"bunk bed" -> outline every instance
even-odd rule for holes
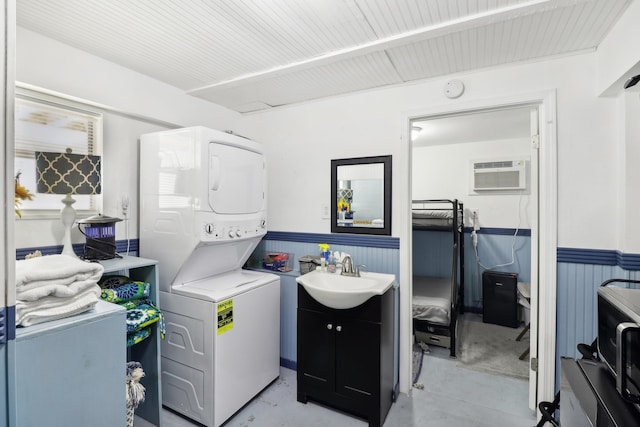
[[[450,348],[450,357],[456,357],[456,337],[458,314],[464,313],[464,226],[463,203],[456,200],[440,199],[436,200],[412,200],[412,227],[414,231],[444,231],[451,232],[452,237],[451,274],[447,277],[435,277],[413,274],[413,289],[412,304],[414,333],[418,341],[443,347]]]

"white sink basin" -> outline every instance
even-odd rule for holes
[[[317,301],[325,306],[336,309],[346,309],[355,307],[363,303],[373,296],[383,294],[392,286],[395,281],[395,276],[391,274],[387,274],[368,272],[361,272],[361,277],[355,277],[345,276],[335,273],[322,272],[316,270],[298,277],[296,281],[303,286],[308,293]]]

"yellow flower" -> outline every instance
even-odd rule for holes
[[[345,211],[350,212],[350,205],[342,198],[341,197],[338,203],[338,212],[345,210]]]
[[[18,217],[21,218],[21,213],[18,208],[22,200],[32,200],[34,196],[30,191],[20,184],[19,179],[21,172],[18,172],[14,180],[15,184],[14,207],[15,212]]]
[[[330,246],[329,244],[321,243],[323,244],[318,244],[318,245],[320,249],[323,253],[328,251]]]

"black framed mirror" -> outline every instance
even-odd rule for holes
[[[391,177],[392,155],[343,159],[336,159],[331,161],[331,233],[344,233],[386,235],[391,235]]]

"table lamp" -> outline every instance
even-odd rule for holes
[[[49,152],[35,152],[36,162],[36,170],[37,192],[49,194],[62,194],[67,195],[61,200],[64,205],[61,211],[61,219],[65,229],[62,254],[77,257],[73,250],[71,242],[71,230],[76,218],[76,212],[72,206],[76,201],[71,195],[93,195],[101,193],[101,161],[100,156],[72,154],[72,150],[68,148],[65,153]]]

